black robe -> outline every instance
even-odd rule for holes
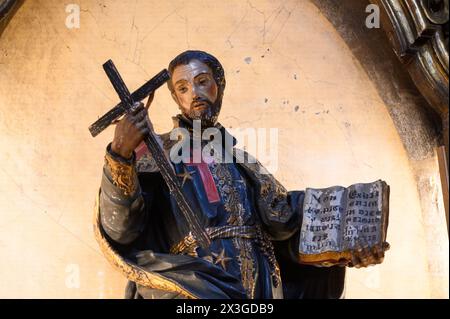
[[[265,174],[262,165],[247,154],[245,163],[219,164],[223,173],[213,173],[214,179],[221,198],[219,204],[211,204],[197,174],[183,185],[183,191],[193,211],[197,212],[204,227],[224,226],[230,222],[242,226],[259,226],[273,244],[276,258],[275,267],[271,264],[267,255],[263,254],[252,239],[221,238],[213,240],[210,250],[217,258],[208,258],[199,247],[194,255],[170,253],[171,247],[188,235],[189,230],[150,154],[146,153],[135,162],[128,163],[137,167],[136,182],[138,186],[133,194],[127,195],[113,183],[109,166],[105,165],[95,216],[95,234],[102,250],[110,262],[126,275],[129,280],[126,291],[126,298],[231,298],[235,299],[256,298],[338,298],[342,295],[346,268],[336,266],[327,268],[302,265],[297,263],[297,251],[304,193],[300,191],[287,192],[282,185],[269,174]],[[176,141],[171,141],[168,133],[161,136],[165,152],[169,151]],[[187,169],[184,163],[174,164],[175,171],[180,174]],[[176,127],[190,127],[178,116],[174,121]],[[238,210],[244,212],[233,219],[226,214]],[[218,128],[224,137],[229,133],[219,124]],[[119,161],[124,161],[108,149],[109,154]],[[221,251],[227,262],[217,259]],[[237,191],[228,196],[227,191],[231,188]],[[188,169],[195,173],[195,167]],[[214,171],[215,166],[208,169]]]

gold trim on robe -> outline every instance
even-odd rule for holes
[[[102,233],[99,204],[100,190],[96,198],[96,202],[94,210],[94,234],[103,254],[113,267],[123,274],[127,279],[145,287],[157,289],[165,291],[178,293],[185,297],[192,299],[197,299],[199,298],[175,282],[169,279],[155,273],[149,272],[135,264],[126,261],[111,245]]]

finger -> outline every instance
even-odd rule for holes
[[[361,258],[362,264],[362,266],[366,267],[373,263],[375,258],[374,258],[370,252],[370,249],[368,247],[364,247],[363,250],[363,257]]]
[[[135,124],[137,123],[145,120],[147,113],[147,111],[146,110],[142,108],[135,114],[129,114],[128,120],[132,123]]]
[[[365,267],[366,267],[369,260],[368,247],[368,245],[366,240],[363,236],[358,238],[358,241],[356,245],[358,251],[358,255],[360,262],[360,266]]]
[[[354,263],[355,268],[361,268],[362,264],[363,264],[364,254],[363,248],[361,245],[360,241],[357,241],[355,245],[354,260],[355,258]]]
[[[362,246],[360,242],[358,241],[357,241],[354,247],[356,254],[359,257],[362,253]]]
[[[130,114],[135,115],[144,108],[142,102],[135,102],[132,106]]]
[[[135,115],[129,114],[129,117],[128,115],[127,120],[130,124],[135,125],[139,122],[139,118]]]
[[[367,267],[373,260],[374,259],[371,252],[367,239],[364,237],[361,238],[362,248],[362,256],[361,258],[363,266]]]
[[[366,248],[362,248],[361,252],[359,256],[360,262],[360,266],[362,267],[366,267],[369,263],[370,262],[370,258],[367,252]]]
[[[123,119],[124,122],[133,123],[134,123],[135,118],[134,117],[130,112],[129,114],[125,115]]]
[[[376,246],[372,248],[372,260],[371,262],[373,265],[380,264],[383,262],[384,258],[384,254],[380,247]]]
[[[380,245],[377,245],[373,247],[374,251],[374,253],[376,256],[377,260],[382,260],[380,259],[384,258],[384,252],[382,248],[381,249]]]
[[[350,265],[356,268],[360,268],[359,263],[360,265],[360,260],[358,256],[358,252],[356,250],[352,255],[352,260],[351,264],[353,265]]]
[[[338,261],[338,266],[344,267],[348,265],[349,264],[347,260],[344,258],[340,258]]]
[[[148,109],[150,106],[152,102],[154,97],[155,91],[153,91],[149,96],[147,102],[145,106],[145,109],[149,110]]]
[[[372,264],[376,264],[379,263],[380,255],[379,257],[379,252],[377,248],[377,245],[374,246],[370,248],[371,260],[372,258],[371,262]]]
[[[374,264],[373,265],[382,263],[382,262],[384,258],[384,252],[381,244],[377,244],[370,248],[370,264]]]
[[[136,122],[135,126],[139,129],[148,128],[147,122],[144,118],[143,120]]]
[[[139,121],[140,121],[144,120],[147,115],[147,110],[145,108],[141,108],[135,115],[132,115]]]
[[[383,242],[382,246],[384,251],[388,251],[390,248],[390,244],[387,242]]]

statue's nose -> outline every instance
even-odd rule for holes
[[[199,98],[199,90],[197,86],[195,84],[192,88],[192,96],[193,100],[195,100]]]

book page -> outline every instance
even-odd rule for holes
[[[342,247],[341,243],[342,239],[341,222],[341,218],[346,206],[346,190],[344,187],[336,186],[324,189],[317,189],[307,188],[305,192],[305,196],[303,208],[303,218],[300,235],[299,248],[300,254],[304,254],[313,255],[321,253],[325,251],[341,251]]]
[[[350,250],[355,249],[357,244],[361,246],[367,246],[371,247],[383,241],[382,234],[383,234],[382,223],[382,211],[383,185],[381,180],[376,182],[364,184],[356,184],[349,187],[347,195],[347,207],[344,215],[343,226],[343,241],[342,246],[344,250]]]

